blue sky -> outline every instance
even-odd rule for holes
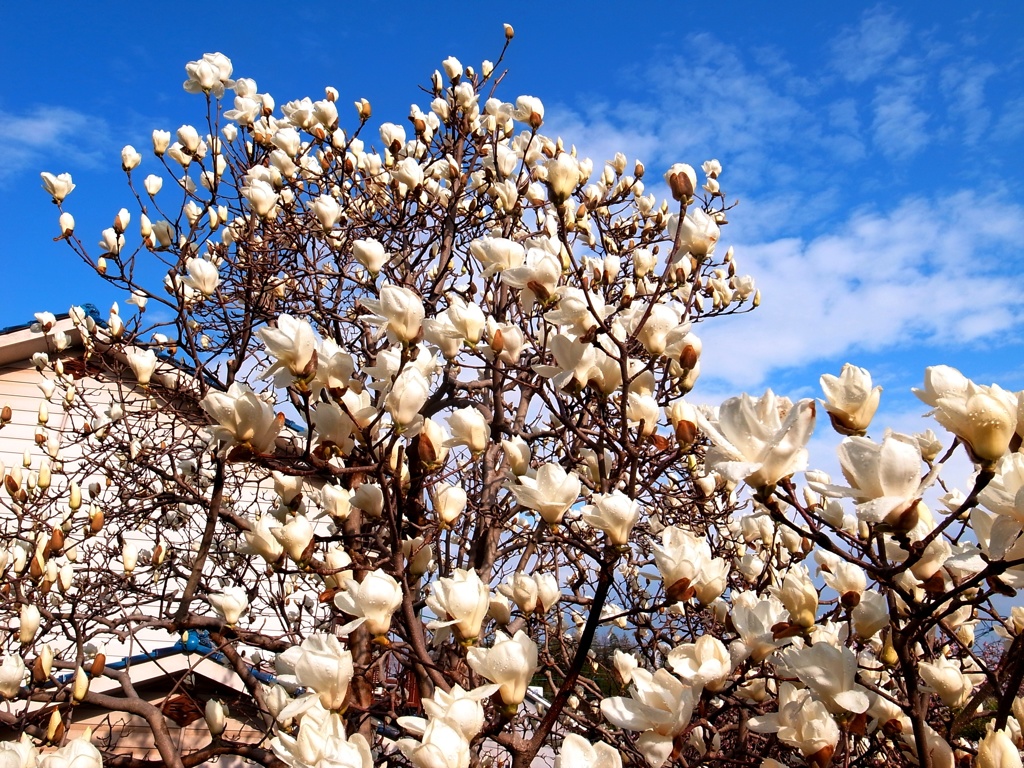
[[[929,364],[951,363],[980,382],[1024,390],[1024,5],[999,0],[981,5],[941,2],[886,5],[739,2],[726,4],[576,2],[439,4],[392,2],[382,5],[249,3],[217,6],[103,2],[6,7],[0,95],[0,259],[5,285],[0,327],[26,321],[38,310],[65,311],[71,303],[93,302],[103,310],[124,297],[111,292],[58,242],[55,209],[40,186],[39,171],[72,172],[77,188],[66,202],[86,243],[94,243],[120,207],[131,203],[119,166],[120,148],[130,142],[143,152],[142,172],[157,169],[150,153],[150,132],[201,120],[202,100],[183,92],[184,63],[219,50],[234,61],[235,75],[253,77],[278,103],[338,87],[343,106],[363,96],[373,103],[374,122],[403,122],[410,103],[429,104],[418,88],[449,54],[476,65],[500,52],[503,21],[515,26],[503,96],[538,95],[547,107],[545,133],[561,135],[600,164],[619,150],[644,161],[653,181],[670,163],[721,159],[726,194],[741,201],[722,237],[735,247],[740,270],[754,275],[765,296],[759,311],[700,328],[706,346],[700,393],[709,399],[768,386],[795,396],[816,395],[820,372],[837,372],[847,360],[870,368],[887,392],[882,399],[889,418],[906,429],[923,429],[909,391]]]

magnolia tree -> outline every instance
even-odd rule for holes
[[[42,174],[60,214],[61,239],[132,304],[99,319],[71,308],[84,353],[42,313],[38,321],[52,352],[36,357],[44,394],[64,420],[43,418],[21,466],[6,471],[3,613],[14,625],[0,672],[6,724],[57,744],[77,705],[130,713],[146,722],[160,760],[146,760],[97,737],[69,742],[96,764],[189,766],[232,754],[266,766],[527,766],[551,758],[562,766],[1020,765],[1024,613],[1008,601],[1024,583],[1023,398],[941,366],[929,369],[918,395],[948,437],[898,434],[870,424],[881,393],[862,368],[822,377],[823,405],[842,440],[839,479],[811,470],[806,447],[820,406],[767,393],[699,407],[688,396],[700,370],[699,322],[757,307],[759,296],[718,239],[728,211],[717,161],[670,167],[664,177],[670,201],[646,193],[644,166],[620,153],[595,163],[544,130],[544,107],[534,96],[500,97],[501,58],[472,69],[449,57],[404,121],[376,123],[365,99],[339,113],[339,92],[278,104],[219,53],[188,64],[185,88],[207,107],[200,125],[154,132],[152,154],[125,147],[120,159],[135,206],[118,212],[96,249],[82,240],[66,207],[71,176]],[[207,638],[197,651],[222,663],[237,692],[232,702],[202,701],[210,735],[179,749],[168,707],[148,701],[103,651],[154,630]],[[939,471],[960,452],[977,471],[963,492],[942,484]],[[35,748],[29,737],[5,748],[28,766]],[[224,731],[229,709],[247,724],[234,738]]]

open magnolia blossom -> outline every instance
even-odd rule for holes
[[[350,632],[365,623],[369,632],[376,637],[386,636],[389,630],[392,615],[401,603],[403,594],[400,586],[394,578],[388,574],[380,571],[371,571],[361,583],[349,578],[345,585],[345,591],[338,593],[334,599],[335,605],[345,613],[357,617],[344,628]]]
[[[552,756],[560,767],[696,766],[1020,765],[1024,618],[1015,596],[1024,585],[1024,397],[940,365],[928,369],[919,396],[932,412],[917,436],[890,431],[876,417],[880,391],[867,371],[851,364],[820,378],[823,401],[743,394],[710,404],[700,390],[704,323],[757,308],[760,293],[726,238],[728,169],[719,162],[675,163],[649,185],[644,162],[621,151],[588,158],[578,148],[594,142],[548,132],[540,99],[504,92],[503,49],[494,62],[443,61],[424,84],[425,102],[384,120],[350,84],[309,97],[274,98],[217,52],[187,64],[186,88],[207,111],[153,132],[151,154],[126,147],[109,160],[135,190],[97,220],[68,211],[71,175],[42,174],[62,241],[123,299],[102,314],[89,305],[40,314],[14,334],[16,396],[1,400],[0,609],[9,631],[0,669],[4,727],[29,736],[0,745],[5,761],[20,765],[177,764],[216,760],[305,768],[395,766],[478,768],[490,762],[522,768]],[[75,738],[84,712],[113,723],[143,713],[131,737]],[[841,435],[835,482],[813,433],[820,403]],[[206,716],[194,742],[173,736],[182,718]]]
[[[754,489],[772,485],[796,472],[806,468],[808,459],[806,445],[814,428],[815,418],[815,405],[813,400],[802,400],[794,406],[787,398],[779,398],[770,390],[756,401],[746,394],[726,401],[719,407],[717,417],[711,420],[698,410],[695,414],[700,427],[715,445],[706,458],[710,466],[736,483],[743,480]]]

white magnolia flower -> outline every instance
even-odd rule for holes
[[[667,656],[667,664],[682,679],[696,686],[705,687],[711,690],[719,691],[732,672],[733,664],[728,650],[722,642],[711,635],[703,635],[694,642],[675,647]]]
[[[537,300],[545,303],[554,295],[562,274],[562,264],[558,256],[543,248],[530,248],[526,254],[525,262],[520,266],[506,268],[501,273],[501,279],[504,284],[524,290],[527,303]]]
[[[103,764],[101,752],[85,737],[81,737],[72,740],[54,751],[41,756],[37,768],[102,768]]]
[[[188,78],[183,85],[184,89],[190,93],[208,93],[220,99],[224,94],[225,88],[230,88],[234,86],[234,82],[231,78],[233,67],[229,58],[221,53],[205,53],[200,60],[188,62],[185,67]]]
[[[271,533],[280,543],[289,557],[297,563],[303,562],[307,551],[314,536],[314,529],[308,518],[303,514],[295,514],[283,525],[272,528]]]
[[[559,754],[555,757],[554,768],[621,768],[622,762],[618,750],[602,742],[592,744],[582,737],[576,734],[570,733],[565,736]]]
[[[976,768],[1021,768],[1022,764],[1021,754],[1007,730],[989,731],[979,744],[977,758],[975,764]]]
[[[20,655],[13,653],[4,656],[0,668],[0,696],[10,699],[17,696],[27,671],[25,664]]]
[[[390,575],[378,569],[367,573],[361,583],[350,577],[346,582],[344,590],[335,595],[334,602],[337,608],[357,619],[345,626],[345,634],[364,624],[373,636],[386,636],[390,629],[392,615],[402,603],[403,592],[400,584]]]
[[[521,95],[517,98],[515,110],[513,112],[513,119],[526,123],[534,130],[538,129],[542,125],[544,116],[544,106],[540,99],[532,96]],[[506,37],[509,33],[506,29]]]
[[[468,741],[473,739],[483,728],[486,722],[486,715],[481,702],[494,694],[500,687],[496,684],[489,684],[467,691],[458,685],[453,686],[450,693],[436,687],[433,696],[422,701],[423,710],[428,719],[413,717],[401,717],[397,720],[403,728],[417,735],[424,735],[429,720],[441,720],[457,731]]]
[[[155,371],[157,363],[157,358],[155,353],[152,349],[143,351],[133,349],[128,351],[126,355],[128,363],[132,370],[138,383],[145,386],[149,384]]]
[[[369,744],[361,734],[346,736],[343,718],[335,712],[330,712],[314,699],[314,703],[302,714],[297,734],[292,735],[284,729],[276,729],[276,736],[269,742],[274,754],[291,768],[373,768],[375,763]],[[277,715],[280,719],[283,712]]]
[[[863,434],[868,428],[878,406],[882,389],[879,385],[873,388],[871,374],[866,370],[847,363],[843,367],[839,377],[827,374],[821,376],[820,383],[827,399],[823,403],[835,429],[843,435]]]
[[[411,426],[419,420],[421,410],[429,398],[430,390],[429,381],[417,367],[409,365],[405,367],[395,380],[393,385],[385,400],[385,408],[396,424],[403,428]]]
[[[945,366],[926,368],[924,390],[913,390],[917,397],[934,408],[933,414],[938,422],[965,443],[975,461],[991,464],[1004,455],[1017,428],[1019,403],[1018,395],[996,386],[981,386],[967,379],[958,370]]]
[[[670,217],[668,228],[670,237],[679,239],[680,248],[676,255],[676,259],[688,253],[700,258],[713,254],[720,236],[719,226],[713,217],[700,208],[691,208],[680,221],[678,215]]]
[[[446,419],[453,437],[445,442],[448,447],[465,446],[474,454],[481,454],[490,443],[490,428],[485,418],[479,409],[469,406],[455,411]]]
[[[259,517],[255,521],[251,521],[251,529],[243,533],[245,542],[243,553],[261,556],[269,564],[275,564],[284,553],[284,548],[273,533],[273,528],[280,526],[276,520],[268,515]]]
[[[749,719],[749,727],[757,733],[776,733],[782,742],[799,750],[806,757],[811,757],[822,751],[834,749],[840,735],[838,726],[823,703],[814,699],[809,689],[799,690],[790,683],[783,683],[779,692],[779,707],[777,712]]]
[[[247,446],[258,453],[272,453],[274,443],[284,424],[283,416],[279,417],[271,406],[245,385],[235,382],[226,393],[212,390],[201,402],[201,406],[217,423],[211,430],[213,441],[224,441],[228,446],[239,445]]]
[[[528,685],[538,666],[538,645],[521,629],[511,638],[499,630],[495,634],[495,641],[491,648],[472,647],[467,652],[467,660],[470,666],[476,673],[500,686],[499,693],[503,702],[509,706],[516,706],[522,702],[525,697]]]
[[[482,276],[486,278],[494,274],[508,269],[522,266],[526,258],[526,250],[522,245],[509,239],[489,237],[485,237],[470,242],[470,252],[485,268]]]
[[[780,657],[793,673],[826,705],[830,712],[837,714],[848,713],[860,714],[866,711],[870,703],[866,690],[856,682],[858,664],[857,657],[851,649],[845,646],[837,647],[827,642],[819,641],[810,646],[799,648],[790,648],[780,652]]]
[[[700,410],[695,413],[699,426],[715,445],[707,453],[706,464],[734,482],[744,480],[755,489],[771,485],[807,467],[807,451],[805,447],[814,429],[815,402],[807,398],[794,405],[786,398],[777,397],[769,390],[757,401],[746,394],[727,400],[720,406],[717,419],[708,419]]]
[[[637,742],[637,747],[652,768],[658,768],[665,763],[672,751],[674,738],[684,732],[689,724],[696,701],[700,693],[700,687],[685,683],[666,669],[659,669],[653,674],[641,667],[632,671],[632,682],[630,686],[630,697],[608,697],[601,702],[601,712],[612,725],[632,731],[642,732]]]
[[[427,600],[427,606],[438,618],[427,625],[431,629],[441,629],[454,626],[462,640],[469,641],[479,636],[482,624],[489,607],[490,591],[474,570],[455,569],[452,577],[441,578],[433,583],[431,593]],[[442,633],[435,637],[435,642],[444,637]]]
[[[312,327],[308,321],[295,318],[287,314],[282,314],[277,319],[276,327],[264,327],[257,331],[257,335],[263,342],[269,354],[275,359],[275,363],[268,368],[263,377],[274,376],[275,386],[286,387],[290,385],[296,380],[303,382],[310,380],[316,373],[317,363],[317,341]]]
[[[52,198],[55,203],[61,203],[64,199],[76,186],[72,181],[72,176],[68,173],[64,173],[57,175],[46,172],[40,173],[43,181],[43,187]]]
[[[225,623],[229,625],[235,625],[248,608],[249,602],[246,590],[240,586],[230,586],[210,594],[208,598],[210,604],[219,615],[223,618]]]
[[[398,748],[415,768],[469,768],[470,760],[470,750],[468,740],[455,728],[444,719],[431,719],[427,724],[420,741],[414,739],[404,738],[397,741]]]
[[[746,591],[734,597],[730,616],[739,638],[731,644],[731,652],[738,661],[750,657],[756,662],[762,661],[777,648],[790,641],[786,639],[776,639],[773,628],[789,618],[788,613],[780,601],[774,597],[761,599],[752,592]]]
[[[282,721],[306,711],[318,701],[325,710],[339,710],[344,705],[349,683],[354,673],[352,655],[333,634],[316,633],[307,638],[289,658],[297,681],[301,686],[312,689],[313,693],[291,703],[279,716]]]
[[[389,338],[395,341],[407,344],[416,340],[420,335],[425,314],[423,303],[419,296],[409,288],[388,284],[381,288],[378,300],[363,300],[362,302],[373,314],[367,318],[371,322],[382,327],[388,334]]]
[[[387,261],[389,257],[382,244],[377,239],[362,239],[354,241],[352,245],[352,256],[373,275],[377,275]]]
[[[934,662],[922,661],[918,663],[918,669],[927,688],[938,695],[947,706],[956,708],[963,707],[970,698],[974,688],[983,679],[983,675],[977,673],[967,674],[961,669],[961,664],[956,661],[939,655]]]
[[[212,296],[215,292],[220,282],[220,278],[217,267],[206,259],[192,258],[187,263],[187,275],[182,279],[183,283],[207,297]]]
[[[825,492],[854,496],[858,518],[865,522],[886,522],[895,525],[921,496],[921,456],[918,441],[914,438],[896,433],[888,433],[880,444],[864,437],[850,437],[843,440],[837,452],[843,473],[850,485],[849,489],[826,486]]]
[[[639,503],[619,491],[619,489],[607,494],[593,494],[592,504],[584,506],[582,510],[582,519],[589,525],[606,533],[609,543],[622,546],[627,544],[629,534],[639,518],[641,510]]]
[[[532,478],[524,474],[518,477],[518,482],[512,483],[508,486],[521,505],[535,511],[549,524],[557,524],[578,499],[582,485],[579,477],[573,472],[566,472],[559,464],[549,463],[541,466],[537,471],[536,476]]]

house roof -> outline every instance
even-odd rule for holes
[[[64,332],[70,336],[73,345],[81,345],[81,334],[79,330],[74,324],[68,314],[64,314],[57,317],[57,321],[50,334],[46,334],[31,330],[32,323],[12,326],[0,330],[0,367],[31,358],[36,353],[48,351],[49,336],[56,332]],[[96,309],[90,305],[94,313]]]

